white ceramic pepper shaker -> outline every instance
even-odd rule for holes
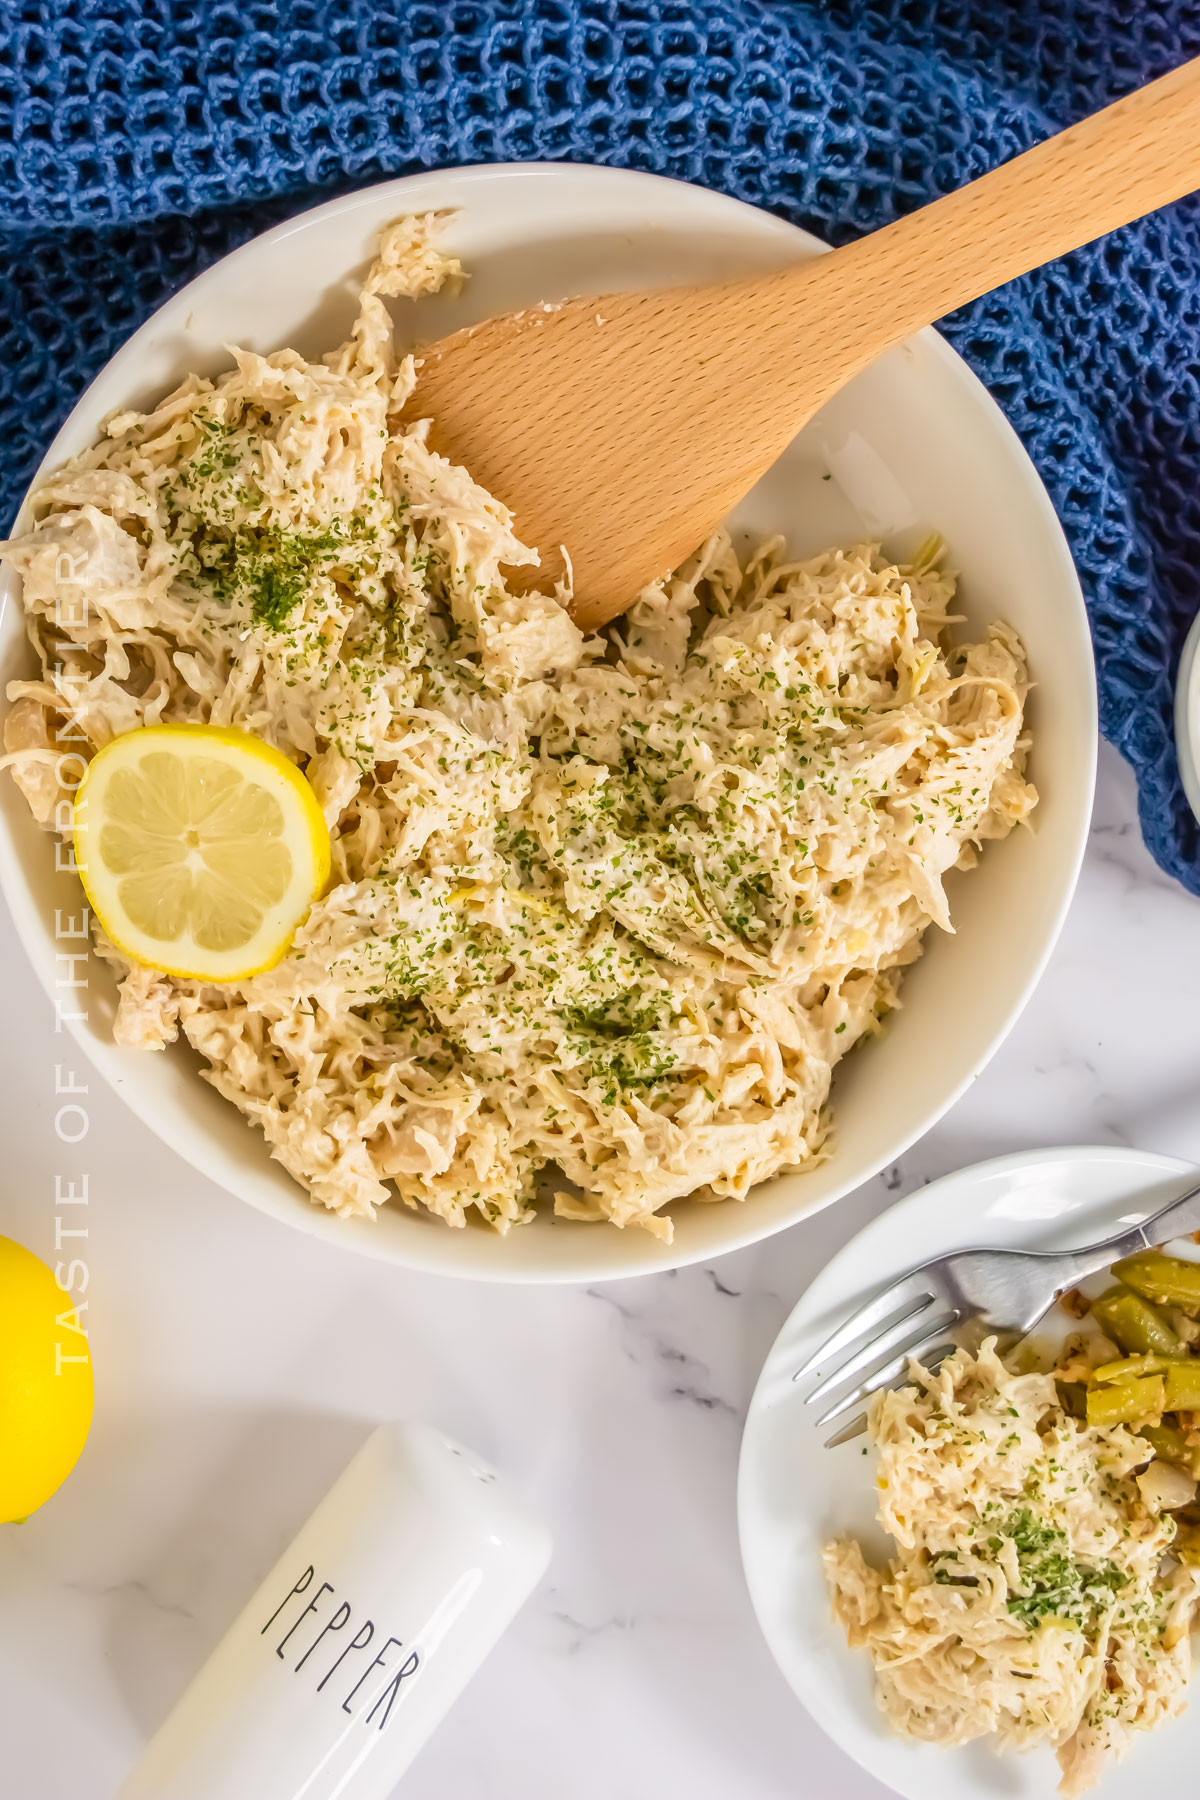
[[[550,1559],[549,1533],[494,1470],[441,1433],[421,1424],[390,1424],[377,1428],[306,1523],[173,1709],[118,1793],[124,1800],[383,1800],[534,1587]]]

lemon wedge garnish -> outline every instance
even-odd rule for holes
[[[99,922],[118,949],[133,961],[174,975],[218,982],[236,981],[276,965],[330,872],[330,836],[315,795],[304,775],[283,754],[247,732],[221,727],[181,724],[142,727],[115,738],[91,760],[74,806],[75,857],[85,890]]]

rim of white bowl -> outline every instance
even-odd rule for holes
[[[621,1232],[628,1253],[617,1267],[586,1252],[586,1243],[598,1226],[578,1225],[580,1255],[567,1265],[519,1266],[519,1229],[490,1249],[494,1262],[466,1254],[465,1232],[446,1230],[436,1240],[387,1234],[363,1218],[343,1219],[312,1202],[297,1183],[294,1209],[248,1183],[235,1187],[213,1165],[213,1151],[200,1132],[185,1147],[166,1121],[137,1114],[156,1135],[208,1180],[268,1216],[337,1247],[424,1273],[513,1285],[590,1283],[666,1272],[740,1250],[803,1221],[864,1185],[925,1135],[961,1097],[1005,1040],[1041,979],[1073,898],[1087,841],[1096,771],[1097,708],[1093,661],[1087,695],[1091,743],[1062,891],[1037,959],[999,1019],[984,1050],[912,1127],[843,1184],[806,1204],[802,1199],[783,1217],[754,1223],[750,1201],[721,1203],[729,1228],[719,1244],[675,1249],[644,1233]],[[698,191],[715,210],[754,216],[768,236],[823,254],[831,248],[809,232],[760,208],[701,185],[643,171],[587,163],[509,162],[448,167],[378,182],[324,202],[254,236],[206,268],[170,297],[124,342],[83,391],[61,425],[25,491],[12,530],[22,529],[32,492],[61,459],[79,413],[87,411],[92,392],[118,358],[133,360],[169,308],[186,317],[187,302],[227,276],[239,263],[329,217],[377,205],[383,196],[395,196],[397,214],[417,191],[452,181],[459,190],[508,181],[598,181]],[[916,336],[952,365],[980,404],[981,415],[1025,470],[1028,502],[1041,513],[1061,551],[1063,589],[1074,601],[1090,649],[1085,603],[1062,525],[1026,449],[998,403],[967,363],[932,326]],[[19,939],[52,1003],[56,989],[43,957],[48,932],[22,871],[0,866],[0,881]],[[96,1032],[68,1018],[66,1029],[113,1091],[132,1109],[122,1073]],[[0,630],[15,599],[10,578],[0,586]],[[439,202],[429,197],[416,205],[434,209]]]
[[[1174,717],[1177,756],[1184,793],[1194,814],[1200,822],[1200,613],[1189,630],[1182,650],[1176,683]]]

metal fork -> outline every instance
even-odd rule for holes
[[[1004,1249],[972,1249],[953,1252],[911,1270],[865,1304],[825,1340],[794,1375],[795,1382],[830,1369],[808,1395],[805,1404],[816,1404],[850,1383],[857,1383],[815,1420],[818,1426],[833,1424],[864,1399],[902,1377],[912,1359],[934,1371],[956,1347],[947,1335],[972,1321],[992,1332],[1022,1334],[1031,1330],[1060,1294],[1082,1279],[1135,1252],[1200,1229],[1200,1187],[1199,1183],[1138,1226],[1079,1250],[1059,1253],[1022,1252]],[[843,1442],[865,1430],[866,1414],[860,1414],[826,1439],[826,1448]]]

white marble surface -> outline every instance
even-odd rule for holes
[[[47,1001],[3,920],[0,927],[6,1006],[0,1230],[54,1261],[55,1176],[90,1175],[86,1252],[98,1405],[92,1436],[76,1475],[29,1523],[0,1530],[0,1789],[6,1800],[109,1800],[125,1768],[266,1568],[377,1418],[408,1414],[438,1422],[502,1464],[545,1509],[557,1537],[550,1575],[404,1781],[405,1800],[784,1800],[880,1800],[885,1791],[847,1762],[791,1697],[761,1644],[742,1584],[735,1534],[734,1476],[741,1421],[765,1349],[810,1275],[865,1220],[897,1195],[953,1167],[1010,1149],[1064,1142],[1125,1142],[1200,1160],[1200,905],[1157,872],[1139,843],[1129,773],[1105,751],[1092,844],[1069,924],[1038,995],[1005,1048],[949,1117],[886,1176],[786,1235],[708,1267],[591,1290],[500,1290],[417,1277],[330,1252],[269,1222],[193,1175],[93,1080],[86,1140],[68,1151],[53,1133],[55,1063],[73,1066],[69,1039],[54,1036]]]

